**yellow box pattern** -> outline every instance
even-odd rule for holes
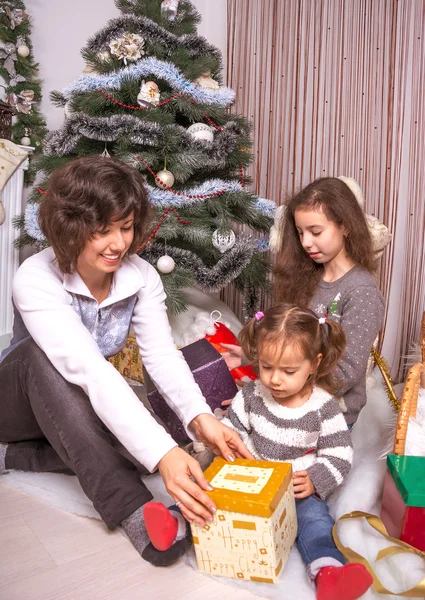
[[[204,473],[215,489],[207,494],[216,502],[217,510],[213,521],[202,528],[195,523],[191,524],[194,546],[199,570],[205,573],[239,579],[276,583],[287,560],[297,532],[296,512],[292,481],[292,469],[290,464],[240,459],[236,459],[234,463],[229,463],[218,457]]]
[[[142,362],[139,351],[135,335],[133,334],[129,334],[125,347],[118,353],[108,359],[119,372],[124,376],[142,383],[144,382]]]

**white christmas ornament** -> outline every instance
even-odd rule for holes
[[[162,189],[167,189],[167,187],[172,187],[173,183],[174,185],[174,180],[175,180],[173,175],[170,171],[166,170],[160,170],[156,175],[158,179],[155,180],[156,186]]]
[[[154,106],[158,106],[160,99],[160,92],[158,86],[155,82],[151,81],[145,82],[143,81],[141,85],[140,91],[137,97],[137,101],[140,106],[147,106],[145,107]]]
[[[195,140],[205,141],[213,143],[214,138],[214,133],[213,129],[209,126],[203,123],[196,123],[192,125],[187,129],[188,134]]]
[[[213,246],[219,250],[222,253],[226,252],[234,246],[236,239],[235,233],[232,230],[222,233],[218,230],[214,230],[212,237]]]
[[[160,272],[164,274],[167,274],[173,271],[175,267],[175,262],[172,257],[168,256],[169,255],[165,255],[161,257],[160,257],[157,262],[157,267]]]
[[[197,86],[205,89],[216,90],[216,91],[220,89],[219,83],[215,80],[211,78],[211,74],[210,72],[207,72],[203,73],[195,80],[192,82]]]
[[[26,146],[30,146],[31,142],[31,140],[29,136],[29,132],[28,128],[24,128],[24,135],[21,139],[20,141],[21,145]]]
[[[24,44],[22,44],[18,46],[17,51],[18,55],[23,58],[27,58],[30,53],[30,49]]]

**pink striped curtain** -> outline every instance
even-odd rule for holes
[[[353,176],[362,187],[368,213],[375,215],[389,227],[395,238],[381,261],[379,284],[387,302],[383,350],[395,376],[403,377],[404,356],[412,343],[418,340],[425,295],[425,277],[424,244],[425,220],[424,108],[425,102],[425,4],[422,0],[228,0],[228,35],[227,84],[238,93],[234,110],[247,116],[253,122],[255,162],[249,173],[253,180],[253,188],[260,195],[281,203],[285,197],[319,176]],[[240,299],[229,289],[223,297],[240,315]]]

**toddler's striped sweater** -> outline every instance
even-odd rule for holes
[[[307,470],[318,496],[324,499],[341,483],[350,470],[352,461],[352,449],[351,436],[336,399],[330,394],[316,386],[307,402],[300,407],[292,408],[286,407],[276,402],[269,391],[257,380],[248,383],[235,397],[227,412],[227,416],[222,422],[238,432],[250,452],[258,459],[274,461],[291,462],[294,471]]]

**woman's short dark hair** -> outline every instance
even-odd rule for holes
[[[134,212],[134,238],[127,254],[133,254],[143,241],[150,223],[151,208],[143,175],[134,168],[115,158],[96,155],[78,158],[55,170],[50,177],[47,192],[40,203],[39,218],[40,228],[53,249],[60,268],[63,272],[69,274],[75,271],[78,258],[84,248],[87,241],[92,238],[96,231],[102,230],[113,220],[123,220]]]

